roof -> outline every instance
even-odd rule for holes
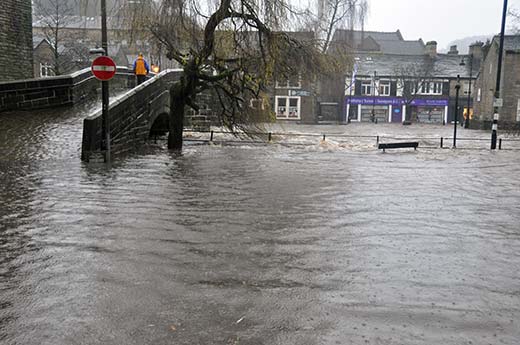
[[[365,37],[371,36],[374,40],[378,41],[383,40],[387,41],[391,40],[396,41],[404,40],[399,30],[395,32],[388,32],[366,31],[337,29],[334,34],[332,40],[337,41],[342,41],[346,42],[350,41],[351,36],[355,44],[359,44]]]
[[[389,40],[383,40],[381,41],[377,41],[381,48],[381,51],[386,54],[411,55],[419,55],[424,54],[425,50],[425,46],[422,40],[412,41],[405,40],[401,41]]]
[[[416,40],[404,40],[400,31],[390,32],[362,31],[338,29],[334,33],[331,46],[343,43],[355,50],[360,51],[365,51],[380,52],[386,54],[413,55],[419,55],[424,53],[425,47],[422,39]]]
[[[504,38],[504,50],[507,51],[520,52],[520,35],[505,35]],[[493,42],[499,43],[499,40],[500,36],[498,35],[493,38]]]
[[[416,70],[427,70],[430,77],[447,78],[455,78],[458,74],[462,78],[468,78],[470,75],[470,68],[468,63],[462,66],[460,64],[463,57],[467,57],[467,55],[458,55],[438,54],[436,58],[431,58],[427,55],[401,55],[379,54],[356,54],[355,63],[357,66],[357,75],[373,75],[375,71],[380,76],[391,76],[402,75],[405,71]],[[409,75],[412,77],[415,75]]]
[[[62,21],[61,27],[71,29],[97,30],[101,30],[101,17],[73,16],[61,16],[60,20]],[[124,24],[121,19],[114,17],[107,17],[107,28],[112,30],[117,29],[124,29]],[[36,28],[44,28],[48,26],[49,21],[48,17],[40,16],[34,16],[32,25]]]

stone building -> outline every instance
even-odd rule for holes
[[[30,0],[4,0],[0,8],[0,82],[11,80],[33,78],[33,57],[32,26],[32,6]]]
[[[507,35],[504,39],[504,51],[501,78],[501,84],[500,88],[503,105],[500,109],[500,114],[499,127],[506,127],[516,125],[520,120],[520,35]],[[474,97],[475,108],[474,119],[471,123],[471,128],[491,128],[494,110],[493,106],[494,94],[496,86],[497,69],[499,49],[499,36],[495,36],[487,50],[487,53],[479,70]]]

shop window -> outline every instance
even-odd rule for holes
[[[382,96],[389,96],[390,94],[390,81],[380,81],[379,86],[379,95]]]
[[[368,96],[372,95],[372,82],[370,81],[362,81],[361,86],[361,93],[362,95],[366,95]]]
[[[275,108],[276,110],[276,115],[278,119],[296,119],[294,120],[300,119],[300,97],[296,97],[276,96],[276,104]]]

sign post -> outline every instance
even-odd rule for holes
[[[109,111],[109,104],[108,81],[116,74],[116,66],[113,60],[107,56],[100,56],[93,61],[91,68],[93,74],[97,79],[102,81],[102,143],[104,139],[105,145],[102,145],[106,152],[105,158],[106,163],[110,163],[111,159],[110,154],[110,134]]]

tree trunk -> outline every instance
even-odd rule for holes
[[[173,86],[170,90],[170,113],[169,126],[168,145],[168,149],[179,151],[182,150],[183,142],[184,111],[186,103],[183,91],[181,87],[177,86]]]

